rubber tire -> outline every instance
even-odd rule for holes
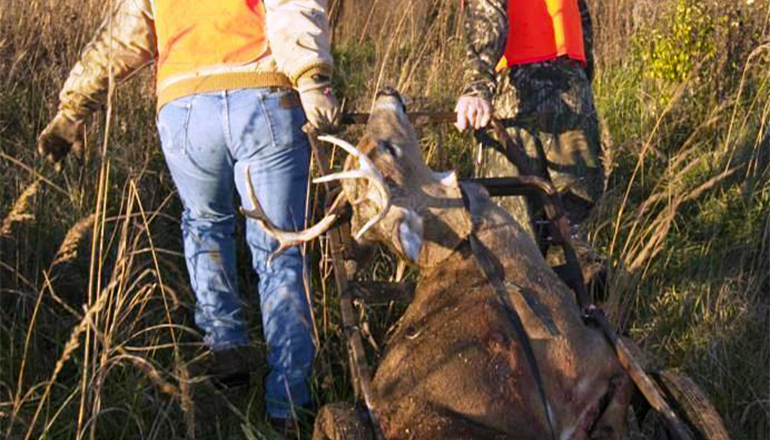
[[[672,370],[663,370],[663,371],[648,373],[660,388],[669,404],[676,413],[689,427],[694,440],[730,440],[729,435],[719,414],[699,387],[688,377]],[[676,439],[673,435],[668,434],[662,417],[651,409],[644,417],[643,426],[654,431],[657,435],[653,436],[655,440]],[[669,435],[660,436],[665,433]]]

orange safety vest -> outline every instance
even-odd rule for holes
[[[565,56],[585,63],[586,59],[583,36],[581,17],[577,0],[508,0],[507,10],[509,22],[509,29],[505,52],[497,67],[498,71],[510,66],[550,60],[561,56]]]
[[[248,86],[265,79],[256,77],[254,73],[219,75],[211,74],[221,67],[245,65],[258,60],[269,52],[266,30],[266,14],[262,0],[156,0],[155,23],[158,51],[157,74],[159,101],[165,102],[187,94]],[[288,79],[282,76],[278,80],[268,77],[268,83],[276,82],[289,84]],[[261,76],[278,75],[274,73],[266,73]]]

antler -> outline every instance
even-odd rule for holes
[[[339,193],[328,212],[320,222],[305,230],[294,232],[284,231],[274,226],[266,216],[256,196],[247,165],[245,172],[248,196],[255,209],[250,210],[240,209],[244,215],[257,221],[265,231],[279,242],[279,247],[269,256],[268,265],[277,256],[290,247],[311,241],[324,233],[332,226],[339,216],[336,212],[344,198],[344,192]],[[343,140],[330,136],[319,136],[319,139],[339,146],[344,150],[359,160],[360,168],[327,175],[313,180],[314,184],[344,179],[366,179],[375,187],[379,204],[384,207],[381,212],[367,222],[355,236],[357,240],[369,229],[386,215],[390,207],[390,194],[383,177],[370,159],[351,144]]]
[[[247,192],[254,208],[253,210],[248,210],[241,208],[242,213],[246,216],[253,219],[258,222],[265,231],[279,242],[279,247],[268,257],[268,265],[271,264],[273,259],[292,246],[299,245],[311,241],[324,233],[332,226],[339,216],[336,212],[341,202],[344,201],[344,193],[338,194],[328,212],[321,221],[309,228],[301,231],[293,232],[285,231],[276,227],[267,217],[262,208],[256,196],[249,172],[249,165],[245,170],[245,175],[247,183]]]
[[[375,224],[384,218],[391,206],[390,195],[388,188],[382,175],[368,156],[362,153],[353,145],[341,139],[329,135],[319,136],[318,139],[331,143],[340,147],[347,152],[358,159],[360,165],[359,169],[330,174],[314,180],[314,183],[319,183],[344,179],[363,178],[368,180],[374,187],[379,198],[379,205],[383,207],[379,213],[368,221],[354,236],[358,240],[368,230]]]

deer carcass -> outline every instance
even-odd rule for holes
[[[387,349],[373,378],[370,405],[384,439],[487,439],[578,440],[586,438],[621,439],[633,387],[601,331],[584,325],[571,291],[549,267],[531,237],[505,212],[495,205],[482,187],[459,183],[454,175],[434,173],[423,160],[419,144],[397,92],[388,90],[380,93],[367,126],[366,133],[356,149],[340,140],[333,141],[351,152],[343,172],[325,179],[342,179],[344,196],[353,207],[352,226],[358,238],[381,243],[420,269],[414,298],[387,344]],[[371,429],[350,406],[330,405],[319,410],[313,439],[374,439]],[[317,228],[281,238],[284,244],[311,239],[333,222],[330,216]],[[475,255],[482,251],[489,260],[484,268]],[[500,301],[499,289],[504,289],[509,301]],[[525,339],[517,329],[517,319],[526,332]],[[541,380],[535,379],[532,356]]]

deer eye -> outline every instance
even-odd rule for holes
[[[401,158],[401,149],[388,141],[380,141],[378,147],[389,155],[395,158]]]

